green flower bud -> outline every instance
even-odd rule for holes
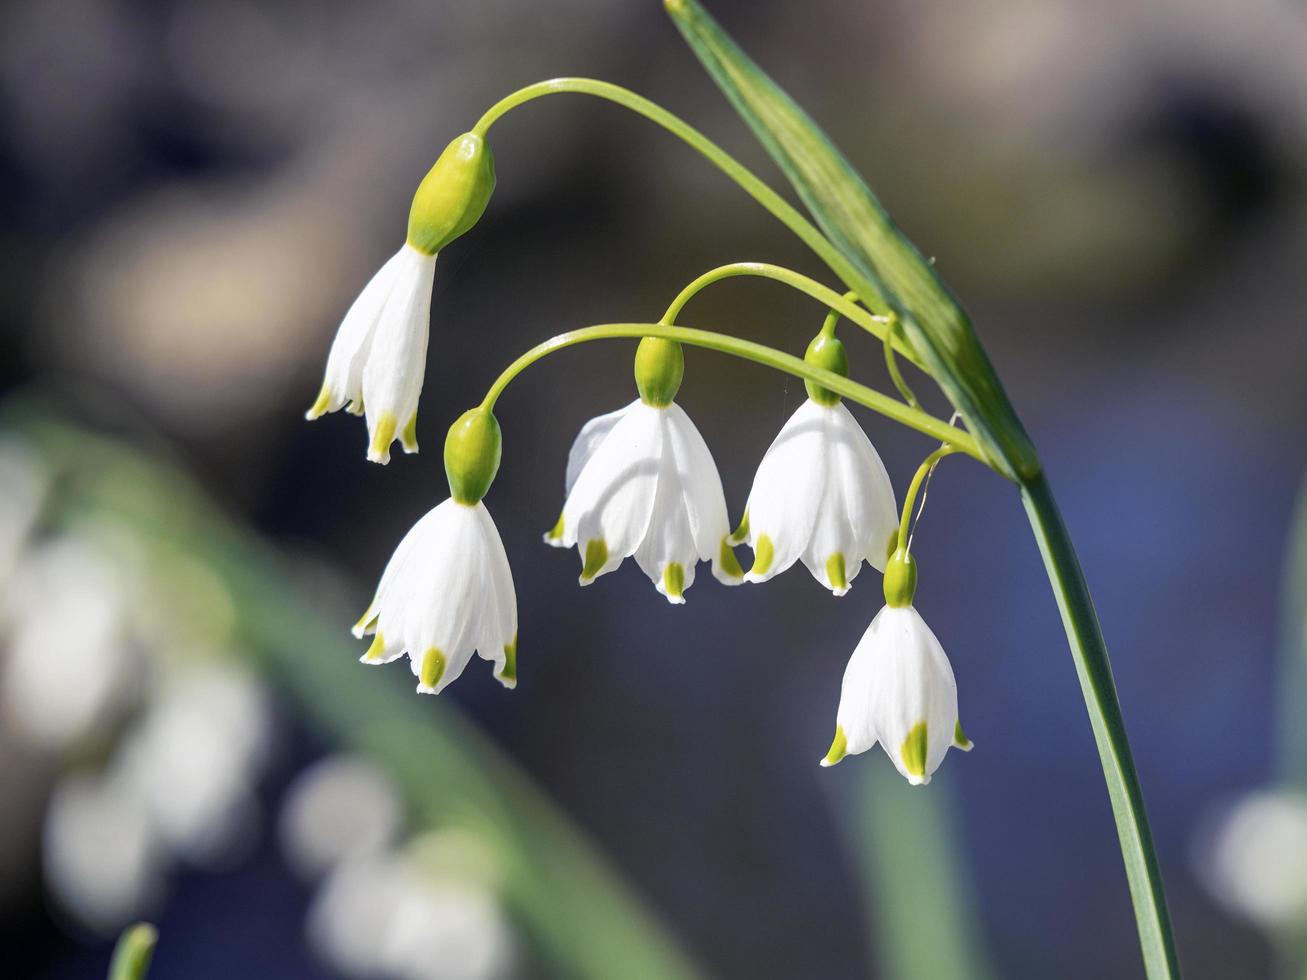
[[[493,156],[481,136],[467,132],[450,143],[421,182],[414,196],[409,217],[407,240],[411,246],[427,255],[432,255],[475,225],[485,210],[495,185]]]
[[[844,377],[848,377],[848,360],[843,343],[833,335],[818,334],[808,346],[803,360],[810,365],[830,371]],[[810,398],[822,405],[832,406],[840,402],[841,396],[810,381],[805,381],[805,387]]]
[[[917,581],[917,570],[915,559],[903,549],[899,548],[892,555],[885,569],[883,584],[887,606],[898,608],[911,606],[914,598]]]
[[[501,458],[501,429],[493,413],[478,407],[466,412],[450,427],[444,446],[444,462],[451,495],[456,502],[468,505],[476,504],[485,496],[497,473]]]
[[[642,400],[652,407],[665,407],[673,402],[681,384],[684,372],[684,356],[679,342],[649,337],[644,337],[638,346],[634,370],[636,383]]]

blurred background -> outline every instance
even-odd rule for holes
[[[878,751],[822,771],[845,661],[881,601],[872,572],[837,602],[799,567],[765,586],[726,590],[702,574],[684,607],[670,607],[632,566],[578,590],[576,558],[540,544],[560,508],[566,450],[582,422],[632,399],[631,342],[586,346],[535,366],[500,401],[505,460],[489,500],[515,572],[521,614],[520,686],[510,694],[474,667],[440,699],[417,698],[408,670],[363,671],[347,633],[399,537],[446,493],[439,450],[445,429],[517,352],[549,335],[589,323],[656,318],[684,283],[715,264],[774,261],[836,283],[768,214],[679,142],[620,108],[579,97],[544,99],[508,114],[491,133],[500,183],[484,220],[440,257],[417,456],[368,466],[362,424],[342,414],[305,424],[340,315],[403,236],[410,194],[440,149],[501,95],[546,76],[590,75],[626,85],[680,113],[780,187],[781,180],[652,0],[297,2],[10,0],[0,10],[0,390],[0,944],[13,977],[102,977],[112,936],[143,915],[161,927],[154,976],[486,978],[600,976],[951,977],[965,974],[912,957],[942,942],[978,977],[1142,977],[1130,906],[1098,760],[1051,593],[1014,490],[965,460],[939,470],[915,547],[923,569],[917,604],[951,655],[972,755],[951,755],[927,791],[904,786]],[[1191,978],[1289,976],[1307,917],[1307,764],[1293,750],[1307,724],[1298,587],[1282,592],[1306,433],[1307,8],[1290,0],[992,0],[984,5],[716,0],[709,9],[826,128],[965,302],[1043,456],[1099,605],[1163,865],[1182,958]],[[736,518],[759,458],[804,393],[801,383],[691,350],[680,400],[711,444]],[[773,283],[736,279],[696,298],[681,321],[801,352],[825,312]],[[929,443],[868,414],[861,417],[901,491]],[[849,331],[854,374],[885,387],[880,350]]]

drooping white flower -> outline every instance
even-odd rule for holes
[[[926,785],[951,746],[968,751],[972,746],[959,725],[956,684],[950,663],[936,637],[910,603],[910,588],[907,602],[887,604],[873,620],[851,656],[843,680],[834,742],[821,765],[834,765],[846,755],[863,753],[879,742],[902,775],[913,785]],[[893,595],[892,584],[887,586],[887,596]]]
[[[390,447],[397,434],[406,453],[416,452],[416,414],[424,377],[429,328],[431,290],[436,258],[440,250],[474,226],[485,210],[495,183],[493,158],[481,135],[467,132],[451,141],[419,185],[412,201],[405,244],[370,281],[346,315],[331,349],[321,395],[307,414],[309,420],[348,404],[353,414],[366,414],[369,437],[368,459],[384,464],[389,461]]]
[[[375,633],[374,642],[362,658],[363,663],[383,665],[407,653],[421,693],[438,693],[460,675],[474,652],[495,664],[495,677],[507,688],[516,685],[517,610],[511,572],[500,536],[484,504],[448,499],[427,513],[403,538],[382,575],[375,598],[353,630],[357,637]]]
[[[750,582],[764,582],[802,560],[815,578],[837,595],[844,595],[866,559],[877,571],[885,568],[889,542],[897,531],[898,515],[893,487],[881,459],[857,421],[842,402],[824,404],[810,397],[793,413],[767,451],[757,471],[740,528],[732,535],[732,544],[748,542],[756,557],[745,579]]]
[[[577,546],[583,563],[580,581],[583,586],[617,567],[632,554],[660,593],[673,603],[684,603],[684,591],[693,584],[697,561],[711,561],[714,576],[726,584],[739,584],[742,573],[727,542],[729,524],[721,480],[708,447],[687,414],[673,402],[659,407],[638,399],[622,409],[594,419],[581,430],[569,455],[565,504],[558,524],[544,536],[547,543],[560,547]]]
[[[192,865],[219,871],[243,859],[256,842],[259,819],[257,781],[267,762],[273,742],[273,720],[269,697],[258,678],[232,660],[212,659],[164,675],[148,708],[125,737],[116,758],[146,802],[157,833],[170,851]]]
[[[103,772],[77,772],[61,780],[54,790],[44,820],[42,853],[45,884],[61,906],[81,923],[101,935],[113,935],[135,919],[154,913],[166,888],[167,848],[150,816],[148,803],[130,776],[119,766]]]
[[[346,405],[353,414],[366,414],[369,437],[368,460],[385,464],[389,461],[390,447],[397,434],[405,452],[416,452],[416,413],[423,384],[428,341],[430,304],[436,254],[427,254],[408,242],[379,269],[348,310],[330,350],[322,392],[305,417],[313,419]]]
[[[141,675],[143,651],[135,640],[131,622],[134,578],[96,536],[71,532],[54,538],[31,550],[15,572],[11,587],[0,598],[0,613],[11,622],[7,655],[0,664],[0,719],[24,738],[53,750],[105,735],[131,702]]]

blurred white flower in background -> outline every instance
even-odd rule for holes
[[[125,571],[91,538],[69,534],[39,545],[20,561],[5,599],[6,620],[12,624],[3,673],[3,705],[5,714],[25,739],[52,750],[104,732],[140,681],[141,654],[129,637]]]
[[[276,732],[271,696],[260,678],[229,647],[234,621],[231,595],[198,559],[154,550],[128,527],[85,515],[46,541],[30,541],[47,483],[40,461],[21,447],[0,445],[0,559],[13,568],[12,580],[0,597],[0,614],[12,639],[0,647],[3,719],[26,743],[40,746],[52,771],[76,762],[75,771],[57,777],[44,816],[42,857],[45,882],[56,905],[82,926],[105,937],[159,910],[178,864],[219,870],[247,856],[261,824],[256,786],[273,753]],[[495,980],[513,975],[516,955],[513,929],[497,897],[498,862],[478,836],[447,830],[397,845],[404,833],[402,800],[386,775],[362,757],[334,756],[307,769],[288,792],[279,827],[289,863],[306,878],[321,881],[307,925],[319,955],[345,974],[413,980]],[[18,780],[6,782],[10,808],[20,803]]]
[[[389,851],[344,861],[329,875],[314,900],[308,921],[309,942],[320,957],[345,974],[358,977],[386,976],[403,980],[492,980],[513,975],[516,957],[513,930],[484,871],[485,849],[471,836],[453,830],[426,836],[402,851]]]
[[[107,937],[132,920],[152,912],[162,895],[166,857],[149,815],[147,801],[128,773],[118,766],[105,772],[77,774],[65,778],[56,786],[46,815],[43,853],[46,882],[59,904],[85,926]]]
[[[78,773],[60,780],[47,813],[44,830],[46,883],[62,906],[88,928],[107,935],[150,913],[165,891],[168,873],[178,860],[210,869],[226,867],[247,854],[259,822],[254,783],[269,755],[271,716],[267,696],[258,681],[243,668],[227,661],[172,668],[152,692],[143,714],[128,729],[103,771]]]
[[[233,662],[214,660],[203,665],[175,670],[164,679],[144,716],[126,736],[118,752],[136,788],[148,805],[149,815],[159,835],[176,856],[198,866],[212,868],[228,865],[246,855],[259,825],[254,786],[270,754],[272,723],[268,696],[256,678]]]
[[[342,861],[377,852],[390,845],[400,834],[403,819],[402,804],[395,789],[385,774],[365,760],[354,756],[338,755],[319,761],[302,772],[288,788],[279,823],[279,834],[288,862],[302,876],[313,880],[326,874]]]
[[[382,771],[361,756],[341,755],[326,758],[305,770],[288,789],[280,820],[280,834],[288,862],[307,879],[322,879],[308,916],[308,941],[318,956],[344,975],[412,980],[491,980],[512,975],[515,958],[513,932],[497,898],[498,866],[494,855],[475,834],[450,829],[429,833],[398,848],[395,844],[403,829],[402,803],[392,782]]]
[[[157,555],[131,530],[110,520],[82,515],[45,540],[31,540],[48,481],[38,456],[18,443],[0,443],[0,615],[8,630],[0,649],[0,719],[33,760],[42,783],[73,760],[96,759],[96,764],[56,778],[44,816],[43,849],[46,884],[62,909],[92,931],[110,935],[135,918],[150,914],[164,894],[172,866],[181,861],[213,870],[242,857],[259,826],[255,782],[266,767],[272,744],[272,712],[268,694],[259,679],[220,644],[230,632],[230,595],[198,563]],[[27,773],[21,767],[5,771],[10,803],[17,807]]]
[[[1198,875],[1215,899],[1230,912],[1270,932],[1307,925],[1307,795],[1288,791],[1263,790],[1255,792],[1209,816],[1196,838],[1194,861]]]
[[[38,455],[18,441],[0,439],[0,589],[7,589],[13,572],[35,526],[48,490],[49,475]]]

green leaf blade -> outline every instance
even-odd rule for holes
[[[836,269],[866,303],[896,313],[910,342],[976,436],[991,463],[1009,479],[1031,478],[1041,470],[1037,455],[971,325],[969,317],[930,264],[897,227],[861,177],[813,120],[732,41],[694,0],[665,0],[665,7],[693,50],[792,184],[824,233],[853,267],[855,275]]]

